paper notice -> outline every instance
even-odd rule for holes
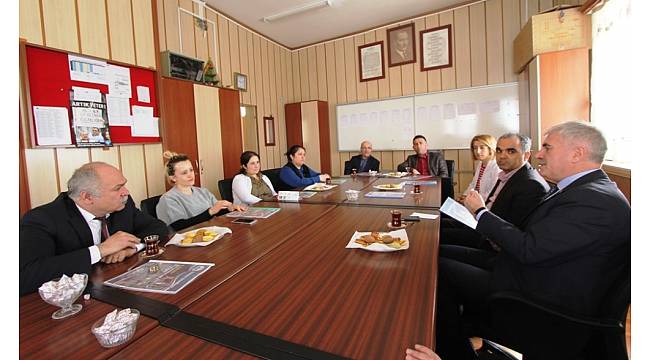
[[[100,90],[96,89],[80,87],[72,86],[73,94],[73,99],[79,101],[88,101],[100,103],[102,102],[102,98]]]
[[[443,118],[444,120],[455,119],[456,117],[456,108],[455,104],[444,104],[443,107]]]
[[[159,137],[159,127],[158,129],[159,118],[155,117],[150,118],[133,116],[132,118],[131,133],[132,136],[145,137]]]
[[[108,85],[109,89],[109,94],[115,97],[132,98],[131,88],[130,71],[129,68],[113,65],[108,65],[107,76]]]
[[[144,86],[138,86],[136,87],[137,91],[137,97],[139,102],[151,103],[150,102],[150,95],[149,88]]]
[[[476,103],[471,102],[473,103],[463,103],[458,106],[458,114],[459,116],[464,115],[472,115],[477,113],[477,107]]]
[[[415,212],[414,212],[409,216],[414,216],[418,217],[422,219],[428,219],[433,220],[437,218],[438,218],[439,215],[434,214],[430,214]]]
[[[124,98],[116,97],[109,95],[106,96],[107,104],[107,111],[109,123],[112,126],[131,126],[129,104],[129,98]]]
[[[477,221],[471,213],[462,205],[454,200],[449,196],[445,201],[443,205],[441,206],[440,211],[444,213],[466,225],[473,229],[476,229]]]
[[[500,103],[497,99],[493,101],[487,101],[480,103],[479,108],[480,113],[498,113],[500,110]]]
[[[68,55],[68,59],[70,72],[70,76],[71,80],[105,84],[107,83],[106,73],[108,64],[104,61],[100,61],[88,58],[72,55]]]
[[[70,126],[67,109],[63,107],[55,107],[33,106],[37,140],[38,145],[68,145],[72,144],[70,130]]]

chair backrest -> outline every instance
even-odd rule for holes
[[[449,175],[452,181],[452,185],[453,183],[453,182],[455,171],[455,161],[453,160],[445,160],[446,162],[447,167]]]
[[[275,168],[271,169],[267,169],[262,171],[262,173],[268,177],[272,184],[276,192],[281,191],[293,190],[292,189],[292,188],[286,186],[281,180],[279,175],[280,173],[281,168]]]
[[[223,200],[227,200],[228,201],[233,202],[232,183],[233,179],[231,178],[227,178],[229,179],[223,179],[218,181],[218,188],[220,193]]]
[[[161,195],[158,195],[142,200],[140,204],[140,209],[141,211],[150,215],[156,218],[157,218],[156,207],[160,199]]]
[[[351,173],[351,162],[352,161],[348,160],[344,162],[344,175],[350,175]]]
[[[442,181],[441,186],[441,206],[448,197],[454,198],[454,184],[455,160],[445,160],[447,166],[449,177],[442,177],[441,180]]]

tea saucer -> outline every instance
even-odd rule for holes
[[[163,247],[159,247],[159,252],[156,254],[152,255],[148,255],[146,254],[146,250],[141,251],[140,253],[140,257],[143,258],[153,258],[158,256],[164,253],[165,249]]]
[[[390,229],[402,229],[407,227],[407,224],[403,221],[402,220],[402,225],[399,227],[393,227],[391,222],[388,222],[387,225]]]

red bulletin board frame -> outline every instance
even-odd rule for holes
[[[93,59],[104,60],[89,56],[30,45],[25,45],[31,107],[29,110],[31,114],[30,126],[35,129],[33,110],[33,106],[45,106],[64,107],[68,109],[69,122],[72,118],[69,92],[73,86],[78,86],[100,90],[104,94],[108,94],[108,85],[71,80],[68,65],[68,54],[72,54]],[[121,63],[106,61],[110,64],[126,67],[130,69],[130,73],[132,96],[129,100],[130,107],[134,105],[153,107],[153,117],[159,117],[159,109],[156,88],[156,72],[153,70]],[[162,142],[160,137],[132,137],[130,126],[109,126],[112,144],[155,143]],[[145,86],[149,88],[150,96],[150,103],[146,103],[137,101],[137,86]],[[70,125],[71,135],[74,143],[75,136]],[[38,146],[38,139],[34,138],[33,144]]]

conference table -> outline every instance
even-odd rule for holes
[[[207,247],[182,248],[171,245],[156,259],[212,263],[216,264],[175,295],[128,291],[101,285],[105,281],[145,262],[136,255],[119,264],[96,266],[91,277],[93,299],[76,301],[85,307],[79,314],[65,320],[53,320],[49,318],[55,308],[43,302],[36,293],[20,298],[20,356],[26,358],[90,357],[95,358],[171,357],[182,358],[210,357],[215,358],[403,358],[405,349],[419,343],[434,347],[434,325],[439,219],[407,223],[408,249],[385,253],[345,248],[356,231],[389,231],[390,210],[399,208],[405,216],[414,211],[438,214],[433,205],[418,207],[414,199],[383,203],[350,203],[333,192],[317,202],[319,194],[300,203],[262,202],[254,206],[281,208],[277,213],[252,225],[232,224],[233,218],[222,216],[192,227],[225,226],[233,231]],[[109,349],[102,348],[90,332],[91,324],[117,307],[133,306],[142,312],[134,338],[124,345]],[[349,188],[370,191],[373,183],[393,182],[399,179],[357,177],[340,184],[339,195]],[[425,200],[439,198],[439,183],[423,188]],[[168,309],[164,316],[159,316],[159,308]]]

